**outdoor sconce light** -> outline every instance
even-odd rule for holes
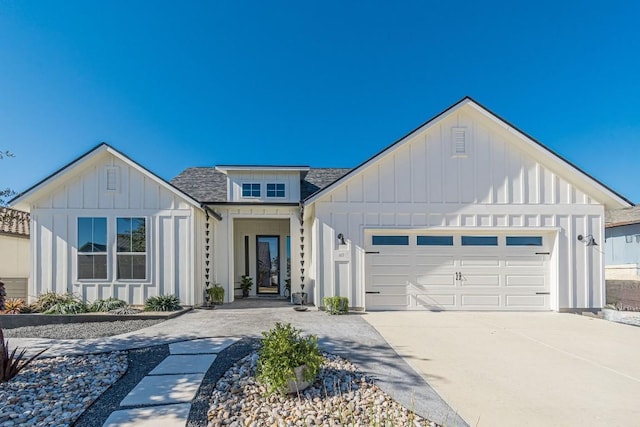
[[[339,244],[344,245],[346,245],[345,239],[343,234],[341,233],[340,232],[337,236],[338,241],[339,239]]]
[[[596,246],[598,245],[594,238],[592,234],[590,234],[585,236],[581,235],[578,235],[577,238],[580,241],[586,244],[586,246]]]

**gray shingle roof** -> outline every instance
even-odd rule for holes
[[[25,237],[29,237],[30,233],[30,217],[29,213],[9,208],[1,207],[0,210],[0,234],[4,234],[15,235]]]
[[[640,206],[634,206],[632,207],[608,211],[605,214],[605,227],[613,227],[632,224],[640,223]]]
[[[171,184],[198,201],[203,203],[227,202],[227,178],[225,174],[217,171],[212,167],[193,167],[187,169],[171,180]]]
[[[194,167],[187,169],[171,180],[171,184],[198,201],[202,203],[218,203],[227,201],[227,186],[226,175],[217,171],[212,167]],[[346,168],[311,168],[301,183],[301,200],[330,184],[344,175],[352,169]]]
[[[349,172],[352,169],[344,168],[311,168],[304,179],[301,183],[301,199],[305,199],[312,194],[326,187]]]

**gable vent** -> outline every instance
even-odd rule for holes
[[[457,156],[463,156],[467,154],[467,135],[466,128],[462,127],[454,127],[451,129],[452,145],[452,155]]]
[[[118,167],[113,166],[106,168],[106,191],[118,191],[119,181]]]

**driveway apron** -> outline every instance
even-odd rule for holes
[[[638,426],[640,421],[640,362],[640,328],[572,314],[547,313],[417,312],[374,312],[362,317],[373,326],[410,365],[414,367],[448,404],[472,426],[547,426],[551,425],[574,426]]]

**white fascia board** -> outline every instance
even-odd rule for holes
[[[229,172],[273,172],[308,172],[311,168],[307,166],[242,166],[244,165],[230,166],[222,165],[220,166],[215,166],[215,170],[225,174]]]
[[[29,206],[29,201],[33,198],[53,181],[59,179],[66,174],[72,169],[79,167],[86,164],[99,154],[107,151],[108,147],[106,144],[102,144],[69,164],[46,178],[37,184],[11,200],[11,206],[16,207],[21,206],[23,210],[30,211]]]
[[[100,145],[64,167],[29,189],[11,201],[11,205],[15,207],[20,207],[20,210],[30,211],[29,203],[32,199],[36,198],[39,193],[43,191],[54,181],[60,179],[72,170],[79,168],[93,160],[97,156],[105,152],[109,153],[150,179],[196,207],[201,207],[200,203],[183,192],[176,188],[111,147],[108,144],[104,143]]]

